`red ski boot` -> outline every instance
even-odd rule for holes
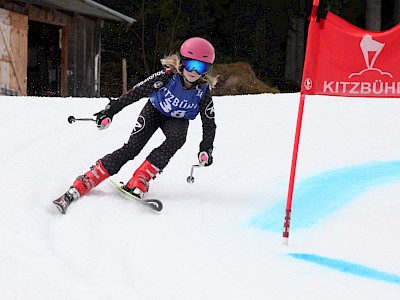
[[[73,184],[67,192],[59,198],[53,201],[53,202],[63,215],[65,214],[67,209],[71,202],[78,199],[86,194],[93,188],[110,176],[100,161],[98,161],[95,165],[91,167],[91,170],[80,176],[75,180]]]
[[[53,201],[53,202],[63,215],[65,214],[68,207],[73,201],[78,199],[86,194],[93,188],[110,176],[100,161],[98,161],[95,165],[91,167],[91,170],[80,176],[75,180],[73,184],[70,188],[65,194]]]
[[[141,199],[143,198],[144,194],[148,191],[149,187],[149,181],[155,178],[158,173],[160,173],[160,169],[153,165],[149,161],[145,160],[143,164],[135,171],[132,177],[123,188],[135,196]]]
[[[79,193],[80,197],[81,197],[88,193],[88,192],[99,184],[110,176],[107,171],[102,164],[100,160],[98,161],[97,161],[96,165],[92,166],[90,170],[83,175],[77,177],[73,184],[73,187],[75,187]]]

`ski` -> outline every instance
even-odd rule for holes
[[[79,198],[79,192],[73,187],[71,187],[67,192],[60,197],[53,201],[53,205],[54,203],[55,205],[62,214],[65,214],[68,207],[71,203],[74,200]]]
[[[57,208],[62,214],[65,214],[68,207],[70,203],[67,199],[66,199],[65,194],[53,201],[54,204]]]
[[[109,182],[121,192],[125,195],[133,199],[134,199],[144,205],[158,212],[159,212],[163,209],[163,205],[161,201],[157,199],[142,199],[131,194],[127,191],[123,189],[120,185],[112,180]]]

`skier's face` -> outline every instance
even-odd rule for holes
[[[183,75],[188,82],[193,83],[197,81],[197,80],[202,76],[198,74],[196,70],[194,70],[190,72],[184,68],[183,71]]]

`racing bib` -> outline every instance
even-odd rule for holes
[[[195,119],[200,111],[198,105],[209,85],[206,84],[201,87],[197,86],[192,89],[185,89],[182,85],[179,74],[174,74],[171,80],[164,86],[153,92],[149,97],[152,105],[164,115],[169,117],[190,119],[191,120]]]

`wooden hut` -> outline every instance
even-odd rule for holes
[[[101,30],[104,20],[118,22],[124,25],[131,25],[135,20],[98,3],[90,0],[49,0],[15,1],[0,0],[0,95],[22,95],[74,97],[100,97]]]

